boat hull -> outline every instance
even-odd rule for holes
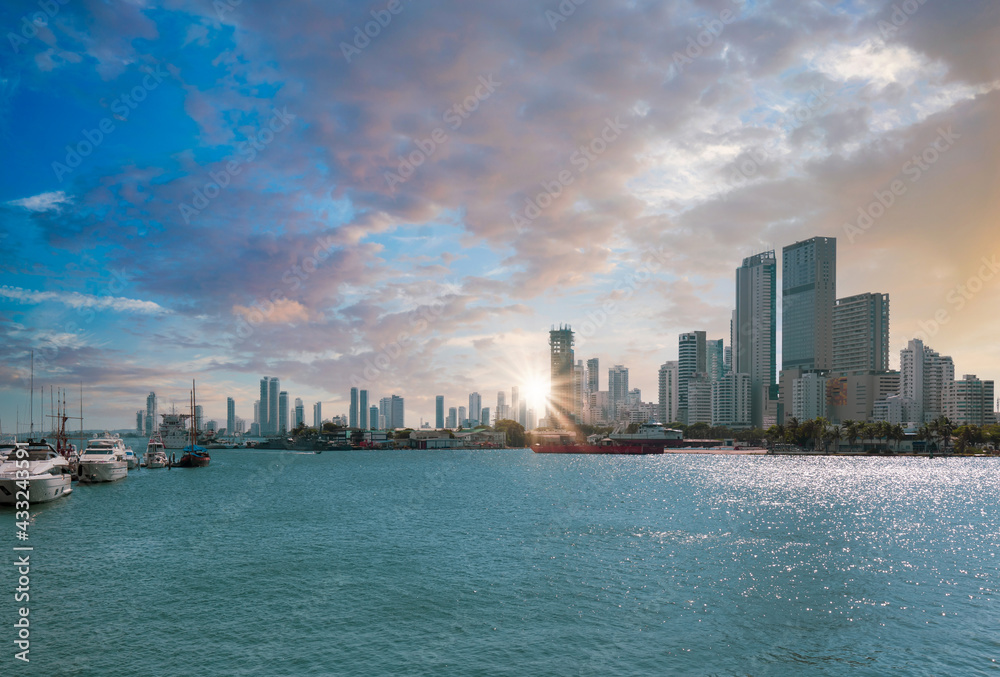
[[[536,453],[584,454],[621,455],[648,455],[663,454],[663,448],[651,445],[617,446],[593,445],[537,445],[531,448]]]
[[[37,476],[33,478],[28,478],[29,488],[29,505],[53,501],[72,492],[71,478],[69,474],[59,476]],[[22,491],[17,485],[17,479],[0,479],[0,505],[15,505],[18,501],[17,492]]]
[[[145,458],[145,466],[149,469],[165,468],[167,464],[167,460],[164,454],[147,454]]]
[[[205,467],[209,465],[210,461],[210,457],[190,454],[184,454],[173,466],[182,468],[189,467]]]
[[[121,480],[126,478],[128,473],[127,463],[124,461],[111,463],[103,462],[81,462],[78,471],[81,482],[89,483],[112,482]]]

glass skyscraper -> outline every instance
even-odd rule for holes
[[[763,422],[768,388],[776,383],[776,282],[777,276],[775,251],[770,250],[744,259],[740,268],[736,269],[736,306],[733,316],[731,333],[733,372],[750,375],[751,397],[751,422],[754,427],[763,427]]]
[[[836,238],[815,237],[783,248],[782,279],[782,369],[831,369],[833,356],[833,310],[836,303]]]

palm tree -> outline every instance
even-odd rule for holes
[[[905,439],[905,432],[902,426],[898,424],[891,427],[891,435],[892,439],[896,442],[896,451],[898,454],[899,448],[899,443]]]
[[[946,416],[942,416],[933,423],[936,424],[937,434],[941,437],[944,444],[944,453],[947,453],[949,441],[950,441],[954,433],[955,427]]]
[[[827,435],[829,441],[837,441],[837,451],[839,454],[839,443],[842,438],[843,432],[841,425],[836,425],[828,430]]]
[[[924,448],[930,454],[930,444],[933,440],[934,434],[928,425],[924,424],[918,429],[917,438],[925,442]]]
[[[790,444],[797,444],[799,422],[797,418],[794,416],[790,418],[785,426],[785,434],[786,442]]]
[[[849,442],[849,450],[853,453],[855,442],[859,435],[859,424],[853,420],[847,419],[842,424],[847,438]]]
[[[878,432],[877,424],[873,423],[860,423],[861,432],[863,440],[871,440],[875,439]]]
[[[814,428],[812,432],[813,436],[816,441],[814,444],[814,449],[819,442],[823,442],[823,449],[824,455],[827,451],[826,446],[826,438],[827,430],[830,424],[829,420],[824,417],[820,416],[813,421]]]
[[[892,426],[886,421],[880,421],[875,423],[876,433],[880,441],[884,438],[886,445],[886,452],[888,452],[888,443],[892,433]]]

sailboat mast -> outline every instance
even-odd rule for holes
[[[34,423],[33,416],[33,398],[34,394],[33,387],[33,349],[31,352],[30,390],[29,408],[30,430],[30,438],[34,438],[34,431],[33,427]]]

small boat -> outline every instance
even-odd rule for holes
[[[53,501],[72,492],[71,472],[69,461],[57,452],[51,445],[43,440],[39,442],[29,441],[26,446],[18,449],[0,466],[0,505],[14,505],[27,499],[29,505]],[[17,463],[23,464],[26,459],[28,468],[19,467]]]
[[[139,458],[131,448],[126,448],[125,456],[128,470],[133,470],[138,468],[140,463]]]
[[[154,433],[150,438],[148,442],[146,451],[143,458],[143,462],[147,468],[151,469],[162,468],[166,467],[168,460],[163,442],[159,435]]]
[[[127,449],[118,435],[105,432],[102,436],[95,435],[89,442],[81,457],[79,468],[80,482],[112,482],[126,478],[128,473],[128,462],[126,458]]]

